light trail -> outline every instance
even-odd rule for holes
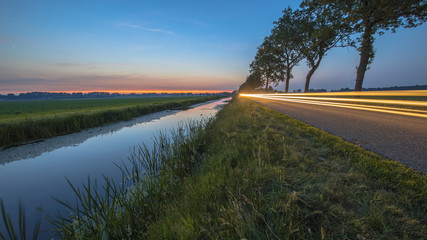
[[[419,101],[388,100],[368,99],[352,99],[344,98],[324,97],[307,97],[315,95],[318,96],[320,93],[311,93],[307,94],[239,94],[240,96],[273,100],[307,104],[354,109],[360,110],[380,112],[392,114],[396,114],[417,117],[427,118],[427,111],[414,109],[390,107],[360,104],[342,103],[343,102],[355,102],[377,104],[387,104],[424,107],[427,107],[427,102]],[[406,95],[410,91],[395,91],[390,93],[381,95],[382,96],[404,96],[399,94],[405,94],[405,96],[415,96],[413,95]],[[416,91],[418,95],[416,96],[427,96],[427,91]],[[343,95],[354,96],[354,92],[340,93]],[[334,93],[323,93],[319,95],[329,95],[337,95]],[[374,96],[371,91],[369,96]]]
[[[315,95],[318,96],[422,96],[426,97],[427,95],[427,90],[403,90],[401,91],[371,91],[349,92],[325,92],[303,93],[297,93],[279,94],[275,94],[273,95],[292,96],[311,96]],[[269,94],[267,95],[271,95],[273,94]]]
[[[301,97],[295,96],[297,97],[291,96],[274,96],[274,95],[270,97],[279,98],[283,98],[283,97],[291,99],[295,99],[316,100],[325,100],[329,101],[350,102],[355,102],[384,104],[397,105],[407,105],[418,106],[427,107],[427,102],[419,101],[414,101],[394,100],[389,100],[369,99],[357,99],[347,98],[317,97]]]

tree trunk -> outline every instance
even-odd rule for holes
[[[288,67],[288,70],[286,74],[285,89],[285,93],[288,93],[289,89],[289,84],[291,76],[291,75]]]
[[[319,66],[322,59],[322,56],[319,56],[319,58],[316,64],[312,64],[313,67],[311,68],[306,77],[306,80],[304,92],[307,93],[309,91],[309,87],[310,81],[312,76]]]
[[[268,90],[269,80],[270,79],[266,78],[266,84],[265,91],[267,94]]]
[[[362,42],[360,50],[360,62],[358,67],[357,68],[357,73],[354,91],[361,91],[365,73],[370,59],[373,55],[373,45],[372,32],[370,27],[365,27],[365,31],[362,36]]]

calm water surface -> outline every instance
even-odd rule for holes
[[[144,144],[151,147],[153,137],[158,135],[160,131],[165,132],[176,127],[181,123],[188,120],[197,120],[213,116],[228,99],[199,104],[190,109],[182,111],[172,110],[147,115],[128,122],[123,122],[68,135],[54,138],[38,143],[11,148],[0,152],[0,196],[4,201],[7,210],[16,220],[18,201],[23,201],[28,217],[33,219],[38,215],[45,217],[46,215],[53,216],[59,211],[64,211],[63,207],[52,199],[53,197],[64,201],[74,202],[75,197],[66,181],[67,177],[76,187],[88,181],[88,176],[101,182],[103,175],[120,180],[122,174],[114,164],[126,161],[133,146]],[[50,228],[45,221],[43,228]],[[42,208],[43,214],[37,208]]]

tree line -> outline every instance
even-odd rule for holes
[[[169,97],[192,96],[203,96],[226,95],[230,95],[230,93],[228,92],[208,93],[210,92],[202,93],[194,93],[190,92],[184,93],[149,93],[120,93],[98,92],[91,92],[87,93],[77,92],[72,93],[60,92],[28,92],[26,93],[21,93],[16,95],[11,93],[4,95],[0,94],[0,101],[15,100],[44,100],[67,99],[83,99],[106,98],[119,98],[154,97]]]
[[[281,82],[285,82],[285,92],[289,92],[289,82],[293,78],[292,69],[304,60],[309,68],[306,78],[304,92],[308,92],[311,78],[330,49],[337,47],[355,47],[359,53],[360,59],[356,74],[355,91],[361,91],[365,73],[374,59],[375,54],[374,47],[375,37],[380,36],[386,31],[395,32],[398,27],[413,28],[418,26],[426,21],[427,0],[303,0],[298,9],[293,10],[290,6],[283,11],[283,16],[276,21],[270,35],[264,38],[262,44],[258,46],[256,54],[250,66],[250,72],[245,81],[240,87],[239,91],[249,92],[264,88],[266,92]]]

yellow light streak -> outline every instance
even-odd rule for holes
[[[271,95],[294,96],[314,96],[312,95],[321,96],[427,96],[427,90],[401,90],[399,91],[367,91],[353,92],[355,91],[349,92],[327,92],[305,93],[298,93],[278,94],[268,94]]]
[[[395,114],[426,118],[427,118],[427,111],[410,109],[405,108],[401,108],[378,106],[365,105],[361,104],[338,103],[333,101],[342,101],[344,100],[340,98],[334,98],[324,97],[320,98],[314,97],[297,97],[293,94],[239,94],[240,96],[266,99],[279,101],[283,101],[316,105],[354,109]],[[427,106],[427,102],[415,101],[402,101],[388,100],[366,99],[344,99],[352,102],[377,103],[396,104],[410,106]],[[362,101],[354,101],[356,100],[364,100]]]
[[[368,99],[357,99],[341,98],[337,98],[327,97],[329,98],[321,97],[313,97],[283,96],[274,96],[274,95],[270,97],[279,98],[292,98],[296,99],[315,100],[324,100],[331,101],[350,102],[354,102],[373,103],[388,104],[399,105],[403,105],[422,106],[427,107],[427,102],[419,101],[415,101],[395,100],[388,100]]]

